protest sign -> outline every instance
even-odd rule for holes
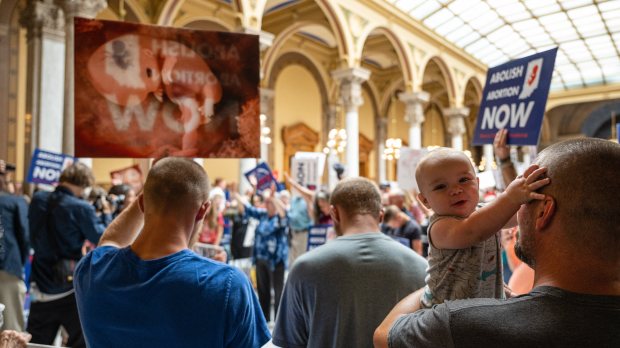
[[[136,164],[132,166],[124,168],[110,172],[111,181],[113,185],[125,184],[131,186],[135,193],[140,192],[143,186],[143,175],[141,171],[140,166]]]
[[[398,185],[401,189],[408,191],[414,190],[418,190],[417,183],[415,177],[415,170],[419,162],[428,151],[425,149],[413,149],[405,147],[400,149],[400,157],[398,161],[397,177]]]
[[[337,238],[335,232],[333,225],[314,225],[309,228],[307,248],[308,251],[318,247],[333,239]]]
[[[74,157],[63,154],[55,153],[39,149],[35,149],[32,157],[27,179],[28,182],[39,184],[53,185],[57,183],[63,170],[75,161]]]
[[[499,66],[489,69],[482,97],[473,140],[473,145],[492,144],[497,131],[505,128],[509,129],[507,143],[511,145],[537,145],[538,143],[550,85],[552,77],[557,48],[508,62]]]
[[[75,18],[75,62],[75,151],[77,157],[160,157],[167,155],[190,157],[259,157],[259,47],[258,36],[238,33],[214,32],[154,26],[131,23]]]
[[[321,178],[323,173],[325,161],[325,156],[323,153],[299,152],[291,159],[291,177],[299,184],[312,190],[317,190],[321,183]]]
[[[267,163],[263,162],[244,174],[248,181],[256,186],[256,191],[261,192],[267,189],[270,189],[273,183],[275,183],[277,187],[277,182],[274,177]]]

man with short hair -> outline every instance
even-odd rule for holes
[[[381,196],[376,185],[365,178],[348,178],[338,183],[331,196],[331,215],[338,238],[299,257],[289,273],[274,331],[273,344],[284,347],[371,347],[373,330],[397,301],[424,284],[426,261],[410,249],[381,233],[378,228],[382,217]]]
[[[449,301],[429,309],[419,310],[421,291],[417,291],[399,302],[377,329],[374,336],[375,347],[620,347],[620,228],[618,224],[620,187],[617,170],[620,166],[620,145],[601,139],[584,138],[557,143],[547,148],[539,154],[535,164],[545,168],[551,183],[538,190],[546,197],[523,204],[518,213],[520,232],[515,249],[519,257],[535,270],[534,289],[527,294],[506,300],[494,299],[477,299]]]
[[[60,326],[64,327],[69,335],[67,345],[73,347],[85,347],[74,295],[73,276],[74,265],[82,258],[82,247],[85,241],[97,244],[101,235],[112,217],[109,205],[104,199],[103,213],[100,217],[96,215],[94,207],[82,198],[88,197],[88,190],[94,183],[94,177],[90,168],[81,163],[74,163],[61,172],[59,184],[53,192],[38,191],[34,196],[29,208],[29,227],[31,234],[31,243],[35,252],[33,257],[30,294],[32,302],[28,319],[27,330],[32,336],[32,343],[51,345],[56,337]]]
[[[405,239],[407,247],[408,246],[422,256],[422,243],[421,239],[422,231],[420,226],[408,215],[400,210],[397,206],[393,205],[386,207],[383,222],[388,228],[383,232],[399,241]]]
[[[189,250],[202,228],[203,221],[210,208],[208,178],[204,169],[190,159],[166,158],[157,162],[148,174],[142,195],[115,220],[105,232],[98,247],[86,256],[79,264],[75,273],[76,296],[88,347],[261,347],[270,339],[270,333],[248,278],[238,269],[197,255]]]

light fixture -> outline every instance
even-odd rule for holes
[[[385,142],[385,147],[382,155],[382,159],[390,161],[394,160],[398,160],[400,157],[400,151],[402,147],[402,140],[399,138],[388,138]],[[394,133],[397,125],[395,111],[392,113],[392,118],[390,121],[392,124],[391,128]],[[393,109],[395,110],[395,99],[393,96],[390,103],[393,105]]]
[[[270,127],[266,126],[267,116],[263,114],[260,114],[260,140],[261,144],[265,144],[268,145],[272,143],[272,140],[270,136],[270,131],[271,133]]]
[[[336,155],[340,153],[344,152],[347,142],[347,137],[346,130],[342,128],[332,128],[328,133],[328,140],[325,147],[323,149],[324,154],[332,154]]]
[[[382,158],[388,160],[388,161],[397,160],[400,158],[400,151],[402,147],[402,140],[399,138],[388,138],[385,143],[385,146],[384,151],[382,155]]]

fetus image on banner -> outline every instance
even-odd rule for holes
[[[256,37],[251,35],[209,32],[157,27],[106,21],[77,19],[76,24],[76,37],[86,44],[76,47],[76,151],[80,156],[99,157],[156,157],[164,155],[191,157],[250,157],[258,155],[258,44]],[[95,121],[97,125],[93,135],[92,125]]]

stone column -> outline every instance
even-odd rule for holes
[[[26,106],[26,112],[31,115],[31,128],[30,149],[26,149],[25,160],[29,166],[32,153],[35,148],[39,148],[58,153],[62,152],[64,80],[65,22],[62,10],[50,0],[29,0],[20,17],[20,24],[27,29],[28,54]]]
[[[465,123],[464,119],[469,116],[469,109],[465,107],[460,107],[458,108],[454,108],[444,109],[444,114],[448,121],[448,131],[452,137],[452,148],[463,151],[463,135],[466,131]]]
[[[424,114],[424,105],[430,101],[430,94],[421,90],[420,92],[404,93],[400,93],[398,96],[400,101],[405,102],[405,121],[408,121],[410,125],[409,132],[409,147],[413,149],[422,149],[421,132],[421,126],[425,119]]]
[[[331,76],[336,80],[340,82],[340,98],[346,113],[345,121],[347,137],[346,156],[346,177],[355,177],[359,176],[359,118],[358,109],[363,103],[361,84],[370,77],[370,71],[362,68],[347,68],[333,71]]]
[[[107,7],[107,0],[55,0],[56,4],[63,9],[66,23],[65,28],[66,39],[65,52],[64,96],[64,118],[63,123],[64,127],[62,148],[64,153],[73,155],[75,151],[74,136],[74,43],[74,17],[93,18],[102,10]]]
[[[388,119],[385,117],[380,117],[377,121],[377,130],[376,135],[377,149],[377,153],[378,173],[379,183],[384,183],[387,179],[387,170],[386,163],[387,159],[384,159],[383,156],[385,148],[385,143],[387,132],[387,125]]]
[[[326,154],[327,158],[327,167],[326,169],[328,177],[328,186],[330,191],[333,191],[338,182],[337,174],[333,168],[334,164],[339,162],[339,155],[330,149],[330,152]],[[324,141],[327,145],[329,131],[337,127],[339,122],[337,122],[338,113],[338,109],[337,105],[330,105],[326,108],[327,110],[327,114],[325,128],[326,128],[325,132]]]

